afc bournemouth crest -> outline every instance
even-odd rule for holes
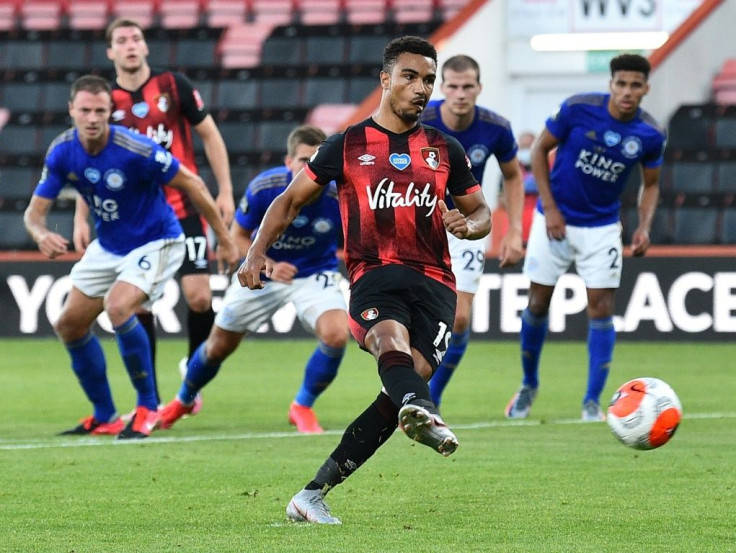
[[[379,314],[378,309],[374,308],[370,308],[365,310],[361,313],[361,316],[364,320],[369,321],[375,320],[378,316]]]
[[[440,156],[439,149],[435,147],[425,147],[421,149],[421,155],[427,165],[433,170],[437,170],[440,164]]]
[[[170,106],[170,98],[168,93],[164,93],[158,97],[157,102],[157,107],[161,112],[166,113]]]

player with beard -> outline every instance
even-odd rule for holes
[[[216,203],[226,224],[230,225],[235,210],[227,150],[216,124],[206,108],[199,93],[182,73],[152,69],[146,60],[149,52],[141,26],[134,20],[122,18],[111,22],[106,31],[107,55],[114,65],[116,77],[112,92],[113,110],[112,117],[113,123],[124,126],[148,136],[168,150],[190,170],[197,174],[192,129],[196,130],[203,142],[206,156],[217,183]],[[166,197],[180,222],[186,236],[187,254],[179,272],[181,287],[187,306],[188,355],[179,365],[185,367],[187,359],[208,336],[214,321],[206,233],[202,220],[187,196],[174,188],[165,187]],[[77,251],[83,251],[90,242],[87,205],[78,199],[74,230],[74,244]],[[139,317],[149,336],[155,366],[155,322],[151,313],[139,313]],[[201,406],[201,397],[198,396],[195,414]]]
[[[451,269],[446,230],[460,238],[475,240],[488,236],[491,225],[490,212],[460,143],[436,129],[417,123],[431,95],[436,78],[437,56],[435,48],[423,38],[408,36],[392,40],[384,49],[380,84],[383,89],[378,114],[327,139],[281,195],[270,206],[238,275],[241,284],[255,290],[263,286],[262,271],[268,276],[273,268],[265,253],[304,206],[328,183],[336,181],[345,239],[345,261],[351,285],[349,320],[351,331],[361,347],[374,356],[383,388],[375,400],[348,426],[340,442],[309,483],[286,506],[290,520],[339,525],[340,520],[332,516],[323,496],[355,472],[400,427],[409,437],[448,457],[459,446],[456,438],[439,415],[426,385],[447,347],[456,307],[455,279]],[[448,210],[443,198],[449,190],[457,208]]]

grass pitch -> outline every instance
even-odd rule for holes
[[[443,401],[443,414],[461,441],[456,455],[446,459],[398,433],[351,478],[331,492],[327,500],[344,525],[326,527],[287,523],[284,512],[288,499],[306,483],[337,443],[344,428],[375,396],[380,386],[372,358],[351,344],[336,381],[315,406],[326,434],[317,436],[299,436],[287,422],[287,408],[301,380],[303,365],[315,345],[310,341],[271,341],[247,339],[204,392],[203,412],[143,441],[117,443],[110,437],[72,439],[54,435],[92,412],[73,376],[64,348],[55,340],[0,340],[3,356],[0,420],[0,552],[351,552],[664,552],[736,552],[736,411],[733,404],[736,381],[733,344],[618,343],[605,398],[609,398],[618,385],[636,376],[656,376],[670,383],[680,396],[686,416],[672,442],[657,450],[642,453],[622,446],[611,436],[605,423],[580,424],[580,404],[586,380],[585,344],[548,342],[543,355],[540,393],[528,421],[505,421],[502,410],[520,382],[518,343],[473,342]],[[165,401],[171,399],[178,388],[177,364],[186,346],[179,340],[159,343],[159,383]],[[121,413],[133,408],[134,396],[112,338],[103,338],[115,399]]]

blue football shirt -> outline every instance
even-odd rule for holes
[[[168,152],[146,137],[119,126],[111,126],[108,144],[96,155],[87,154],[79,140],[76,129],[69,129],[54,139],[48,149],[42,174],[33,194],[49,199],[55,199],[65,185],[69,185],[77,190],[89,206],[94,219],[98,239],[102,248],[119,255],[125,255],[134,249],[155,240],[178,237],[183,231],[171,208],[166,201],[162,186],[170,182],[179,170],[179,162]]]
[[[337,270],[338,264],[336,253],[342,230],[336,187],[332,181],[314,202],[304,206],[295,219],[266,253],[272,260],[287,262],[296,266],[298,270],[296,277],[301,278],[327,270]],[[263,172],[255,177],[248,186],[235,213],[236,222],[246,230],[256,231],[260,225],[266,211],[276,197],[285,190],[292,178],[292,172],[286,167],[278,167]]]
[[[611,224],[619,221],[620,198],[630,173],[639,164],[647,168],[659,167],[663,161],[663,152],[666,140],[665,132],[647,112],[641,109],[631,121],[620,121],[611,116],[607,108],[610,94],[590,93],[572,96],[563,102],[557,113],[547,119],[546,128],[559,142],[550,176],[551,192],[567,223],[576,226],[590,227]],[[542,213],[541,199],[536,206]]]

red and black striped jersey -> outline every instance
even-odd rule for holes
[[[304,171],[317,183],[325,185],[334,180],[337,185],[345,242],[345,261],[352,284],[368,271],[387,264],[405,265],[454,289],[455,281],[452,271],[445,229],[437,203],[447,192],[457,197],[480,190],[480,186],[473,176],[465,152],[457,140],[431,127],[419,124],[405,133],[397,134],[384,129],[370,118],[326,139],[307,165]]]
[[[168,71],[152,70],[150,77],[141,87],[133,91],[126,90],[114,83],[112,92],[113,112],[112,117],[113,123],[125,126],[146,135],[168,150],[186,167],[196,173],[192,126],[199,124],[209,114],[199,93],[182,73]],[[177,217],[181,219],[197,212],[186,194],[171,187],[165,187],[167,201],[172,207]]]

